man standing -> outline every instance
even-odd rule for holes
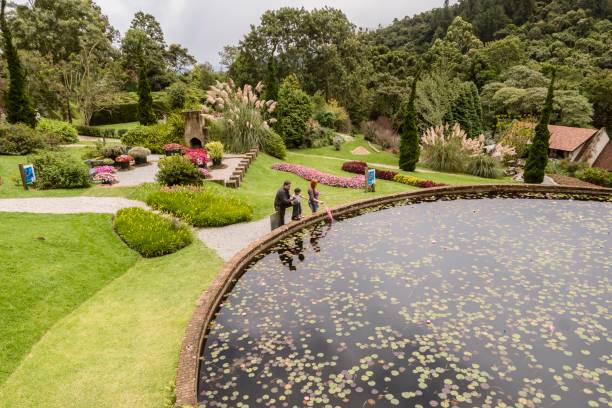
[[[278,227],[284,225],[285,217],[285,209],[293,206],[293,201],[290,195],[291,183],[290,181],[285,181],[282,188],[277,191],[276,196],[274,202],[274,207],[279,217],[278,222]]]

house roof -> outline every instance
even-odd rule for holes
[[[596,160],[593,164],[593,167],[598,167],[606,169],[609,171],[612,171],[612,142],[608,142],[608,143],[602,151]]]
[[[550,149],[571,152],[573,152],[594,136],[599,130],[595,129],[570,127],[554,125],[549,125],[548,127],[550,134],[550,138],[549,145]],[[536,124],[529,122],[523,122],[525,126],[535,128]]]
[[[596,129],[578,128],[553,125],[548,126],[551,135],[549,144],[551,149],[572,152],[574,151],[586,142],[599,131]]]

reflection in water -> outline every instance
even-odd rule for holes
[[[221,308],[204,347],[199,382],[199,401],[206,407],[548,407],[610,407],[610,297],[612,203],[503,199],[435,202],[387,209],[329,225],[321,225],[290,237],[245,272]]]

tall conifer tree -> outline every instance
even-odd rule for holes
[[[153,110],[153,101],[151,93],[151,86],[148,77],[146,65],[143,58],[140,58],[140,64],[138,86],[138,94],[139,98],[138,105],[138,119],[141,125],[151,125],[157,123],[157,119]]]
[[[419,160],[420,150],[419,138],[417,126],[417,116],[415,104],[416,96],[416,89],[418,78],[418,73],[414,79],[412,84],[411,93],[404,121],[402,128],[400,148],[399,167],[405,171],[414,171]]]

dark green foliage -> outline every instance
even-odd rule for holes
[[[271,56],[268,62],[264,84],[265,86],[263,94],[263,99],[267,101],[272,100],[276,101],[278,99],[279,87],[278,71],[275,57]]]
[[[263,152],[279,159],[285,159],[287,152],[283,139],[273,130],[269,129],[266,135],[263,140],[261,148]]]
[[[254,210],[234,191],[212,184],[208,184],[203,187],[195,188],[175,188],[170,191],[161,191],[152,193],[147,197],[146,202],[152,208],[175,215],[197,227],[218,227],[252,220]]]
[[[29,154],[36,150],[44,147],[45,145],[43,137],[35,130],[24,124],[20,123],[14,124],[4,123],[0,123],[0,155],[24,155]]]
[[[118,103],[105,106],[93,114],[89,124],[95,126],[121,123],[138,122],[138,101],[130,102]],[[167,95],[163,92],[153,93],[153,109],[156,115],[168,114],[171,110],[167,102]]]
[[[596,76],[594,75],[587,78],[585,82],[585,87],[590,100],[593,104],[594,111],[593,120],[594,126],[598,128],[605,127],[608,131],[612,133],[612,70],[607,70]]]
[[[163,145],[173,143],[183,143],[183,135],[184,129],[181,129],[182,121],[176,123],[169,119],[167,124],[158,124],[150,126],[139,126],[131,129],[121,136],[122,143],[129,146],[141,146],[147,148],[153,152],[160,154],[164,152]]]
[[[39,132],[44,133],[57,135],[60,139],[62,143],[69,144],[78,142],[78,132],[76,128],[71,124],[67,122],[43,118],[38,121],[36,128]]]
[[[419,134],[417,127],[417,117],[415,104],[416,94],[416,89],[418,77],[415,77],[412,84],[411,95],[408,104],[403,124],[401,130],[399,168],[405,171],[414,171],[419,160],[420,153]]]
[[[36,187],[44,190],[49,189],[69,189],[90,187],[91,184],[88,167],[68,153],[64,152],[44,152],[30,158],[36,173]]]
[[[280,88],[278,100],[278,105],[276,110],[277,122],[275,125],[275,129],[284,140],[286,146],[290,148],[296,148],[302,146],[304,142],[304,135],[307,129],[307,120],[311,117],[313,109],[310,98],[305,92],[301,90],[298,80],[294,75],[289,75],[283,82]]]
[[[126,208],[120,210],[115,217],[114,222],[114,228],[117,233],[128,246],[139,253],[144,257],[148,258],[161,256],[173,253],[189,245],[193,240],[193,234],[188,226],[178,221],[164,217],[149,211],[144,210],[140,208]]]
[[[91,126],[82,126],[80,125],[76,127],[79,135],[85,136],[113,138],[117,137],[118,132],[114,129],[108,128],[99,128]]]
[[[576,172],[576,177],[581,180],[594,184],[601,186],[606,187],[612,188],[612,172],[606,170],[606,169],[594,167],[592,168],[587,168],[580,170]]]
[[[478,91],[476,85],[472,82],[461,84],[457,97],[453,103],[451,109],[447,118],[449,123],[459,123],[464,131],[465,130],[469,137],[473,138],[479,135],[483,132],[482,117],[482,108]]]
[[[502,177],[503,172],[497,159],[489,155],[485,154],[481,154],[471,158],[467,168],[467,172],[472,175],[484,178],[489,178],[494,179]]]
[[[6,107],[7,121],[10,123],[23,123],[33,128],[36,126],[36,114],[33,108],[27,93],[27,82],[26,73],[22,64],[16,48],[13,43],[12,34],[6,19],[5,14],[6,0],[2,0],[0,14],[0,27],[3,37],[3,53],[8,67],[9,77],[9,83],[8,92],[6,96]]]
[[[190,160],[182,156],[169,156],[159,161],[159,171],[156,178],[159,183],[170,186],[179,185],[198,185],[202,184],[202,177],[198,170]]]
[[[536,127],[534,139],[530,147],[528,156],[525,167],[524,176],[525,183],[539,184],[543,182],[546,167],[548,160],[550,133],[548,127],[552,113],[554,92],[555,74],[553,71],[553,76],[551,80],[545,104],[539,122]]]
[[[139,73],[138,90],[138,95],[139,97],[137,113],[138,119],[141,125],[150,125],[158,123],[153,110],[153,99],[151,93],[151,86],[148,77],[147,70],[144,64],[141,64]]]

